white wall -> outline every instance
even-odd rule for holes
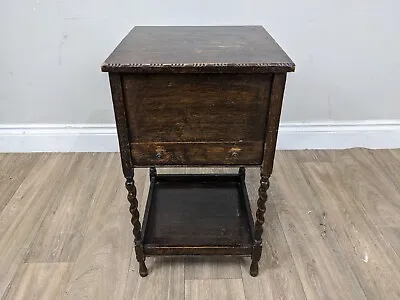
[[[0,124],[65,123],[114,123],[107,75],[100,72],[100,65],[117,44],[134,25],[218,25],[261,24],[268,30],[297,65],[296,73],[289,74],[283,112],[283,122],[298,122],[360,120],[400,120],[400,0],[332,0],[328,1],[306,0],[259,0],[255,1],[225,0],[186,1],[182,0],[157,1],[119,0],[21,0],[9,1],[1,0],[0,23]]]

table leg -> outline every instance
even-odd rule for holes
[[[265,205],[268,198],[267,193],[270,184],[269,180],[269,176],[266,176],[261,173],[260,186],[258,190],[259,197],[257,203],[257,207],[255,226],[255,242],[253,247],[252,258],[252,262],[250,268],[250,272],[251,276],[258,276],[258,263],[261,257],[262,249],[262,241],[263,225],[265,220],[264,216],[266,209]]]
[[[127,198],[130,204],[130,208],[129,209],[132,216],[131,218],[131,222],[133,226],[133,233],[134,237],[136,258],[139,264],[139,272],[140,276],[144,277],[148,275],[148,271],[145,262],[145,258],[144,254],[142,241],[141,236],[141,225],[139,220],[138,201],[136,195],[137,193],[133,177],[127,177],[125,185],[128,192]]]
[[[151,180],[151,179],[157,176],[157,171],[155,167],[151,167],[149,168],[149,172],[150,182]]]

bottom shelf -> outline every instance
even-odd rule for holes
[[[218,175],[156,175],[152,177],[143,224],[143,240],[145,255],[250,255],[253,247],[253,221],[249,205],[244,179],[244,169],[241,169],[240,174]]]

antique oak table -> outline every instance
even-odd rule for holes
[[[127,35],[102,66],[102,71],[109,73],[123,171],[126,181],[131,212],[136,255],[140,276],[146,276],[148,272],[145,263],[145,257],[155,255],[234,255],[251,256],[250,274],[256,277],[262,249],[262,235],[269,180],[272,171],[283,96],[287,72],[294,71],[294,64],[262,26],[222,26],[218,27],[136,27]],[[238,174],[218,175],[157,175],[155,166],[239,166]],[[134,177],[134,167],[150,167],[150,187],[142,227],[140,222]],[[260,183],[255,224],[250,209],[245,183],[245,166],[260,165]]]

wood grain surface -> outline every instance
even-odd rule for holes
[[[134,142],[161,142],[230,141],[263,141],[265,128],[271,79],[271,74],[190,74],[184,75],[151,74],[147,75],[123,75],[123,85],[130,140]]]
[[[87,229],[89,219],[90,220],[95,202],[99,196],[97,183],[106,181],[107,174],[102,171],[104,167],[109,165],[111,158],[107,153],[89,155],[83,154],[78,154],[69,174],[65,179],[65,185],[74,187],[69,189],[66,189],[64,193],[59,195],[59,201],[55,201],[40,226],[34,242],[29,248],[28,252],[25,258],[25,262],[65,262],[76,261],[82,243]],[[90,177],[93,180],[86,180]],[[79,214],[75,213],[79,210]]]
[[[323,208],[320,203],[319,198],[315,195],[309,182],[310,177],[303,175],[301,167],[290,152],[285,152],[277,157],[275,173],[280,193],[277,200],[277,211],[297,268],[303,287],[307,299],[365,299],[364,293],[347,260],[342,255],[342,249],[334,233],[327,223],[330,219],[332,212]]]
[[[55,155],[47,154],[41,154],[38,158],[37,162],[8,202],[0,214],[0,295],[5,293],[9,286],[10,282],[20,265],[24,260],[30,246],[34,242],[41,223],[48,214],[50,207],[61,200],[59,196],[63,190],[65,181],[64,180],[70,171],[76,156],[75,154],[59,154]]]
[[[223,143],[219,142],[213,143],[131,143],[132,155],[133,161],[135,166],[180,165],[236,165],[241,164],[252,165],[256,165],[261,163],[263,152],[263,141],[258,142],[239,142]]]
[[[129,204],[126,200],[126,192],[123,181],[120,175],[120,167],[119,154],[109,154],[111,160],[104,166],[103,172],[105,175],[104,181],[96,180],[94,176],[88,180],[94,179],[97,184],[97,197],[91,201],[95,201],[95,205],[92,210],[85,237],[71,272],[64,299],[122,299],[126,283],[125,280],[110,280],[113,278],[118,279],[127,277],[131,253],[133,248],[133,241],[130,221]]]
[[[144,72],[183,73],[187,72],[196,73],[209,72],[223,73],[232,72],[236,73],[279,72],[287,72],[294,71],[295,65],[275,41],[262,26],[135,26],[123,40],[105,62],[102,66],[102,71],[111,72]]]
[[[150,275],[144,279],[139,276],[134,251],[126,192],[120,170],[120,158],[118,154],[0,154],[0,165],[3,181],[8,175],[16,179],[15,185],[0,184],[0,194],[8,197],[0,214],[0,299],[7,299],[255,299],[400,299],[400,228],[398,224],[396,199],[400,199],[400,192],[397,179],[400,166],[400,150],[379,150],[353,149],[336,151],[278,151],[270,188],[264,227],[263,251],[258,277],[251,277],[248,272],[249,259],[224,257],[206,258],[150,258],[146,260]],[[138,169],[135,175],[139,208],[142,213],[149,186],[147,169]],[[256,168],[248,168],[246,182],[254,211],[260,171]],[[233,172],[222,168],[214,169],[175,168],[159,169],[160,173]]]
[[[202,279],[198,280],[185,280],[185,299],[202,300],[220,299],[233,300],[245,300],[245,296],[244,294],[242,280],[238,279],[225,279],[207,280]]]
[[[3,296],[2,300],[12,300],[45,299],[52,299],[57,300],[63,298],[64,291],[69,278],[70,271],[72,264],[66,263],[25,263],[20,265],[10,284],[10,288]]]
[[[288,244],[275,205],[281,200],[278,196],[278,184],[273,177],[269,191],[270,197],[266,204],[266,213],[265,215],[266,223],[263,234],[263,250],[259,268],[260,268],[259,274],[256,278],[249,275],[248,268],[249,261],[246,259],[241,259],[241,266],[244,291],[247,299],[291,299],[295,300],[300,299],[305,299],[305,296],[302,284],[293,259],[291,251]],[[257,168],[247,170],[246,186],[248,187],[249,199],[257,199],[257,192],[259,184],[259,173]],[[256,211],[256,201],[252,201],[252,211]]]
[[[0,165],[2,166],[0,174],[0,189],[2,193],[0,199],[0,213],[4,208],[25,179],[28,175],[31,170],[40,157],[41,154],[30,153],[23,156],[19,154],[15,153],[10,153],[8,154],[1,155]]]

